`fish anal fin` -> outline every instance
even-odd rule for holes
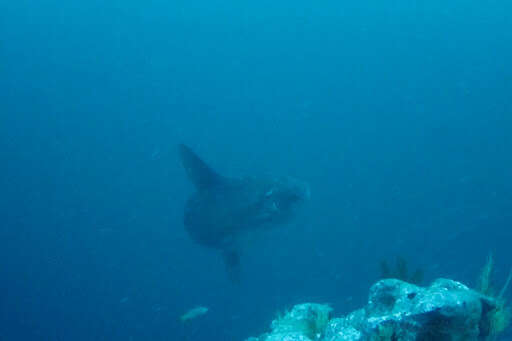
[[[240,283],[240,255],[237,251],[233,250],[223,250],[222,253],[223,258],[226,268],[228,276],[231,282],[236,283]]]

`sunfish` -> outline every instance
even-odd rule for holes
[[[191,238],[200,245],[219,250],[222,255],[231,280],[235,281],[239,280],[241,244],[240,239],[249,232],[265,229],[266,227],[282,225],[290,220],[302,202],[309,198],[309,189],[306,184],[288,177],[272,178],[248,178],[238,179],[225,177],[217,173],[204,162],[188,147],[180,144],[179,149],[182,163],[191,182],[195,185],[196,191],[187,201],[184,212],[184,225]]]

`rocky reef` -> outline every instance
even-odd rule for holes
[[[396,279],[383,279],[374,284],[370,290],[367,305],[343,317],[335,318],[331,316],[333,310],[327,305],[308,303],[296,305],[288,312],[272,321],[270,332],[259,337],[252,337],[245,341],[374,341],[378,340],[401,341],[419,340],[456,341],[496,340],[499,332],[503,331],[509,322],[509,317],[499,300],[471,289],[461,283],[447,279],[437,279],[429,287],[422,287]]]

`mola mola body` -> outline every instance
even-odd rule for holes
[[[195,186],[196,191],[187,201],[184,214],[184,225],[191,238],[200,245],[216,249],[222,252],[230,276],[234,281],[239,277],[239,271],[240,239],[250,232],[285,223],[292,218],[298,206],[309,197],[309,189],[305,184],[290,178],[250,178],[238,179],[225,177],[217,173],[203,161],[188,147],[180,144],[179,149],[182,163],[189,178]]]

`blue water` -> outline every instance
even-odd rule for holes
[[[497,284],[502,285],[511,265],[512,213],[512,3],[504,1],[308,1],[60,0],[0,0],[0,210],[0,340],[240,340],[265,331],[276,312],[305,301],[330,302],[338,316],[364,305],[369,286],[379,277],[379,261],[402,255],[414,267],[423,267],[427,281],[444,276],[473,285],[489,251],[495,254]],[[180,164],[176,146],[186,142],[219,172],[229,177],[271,173],[296,177],[309,183],[312,197],[293,223],[271,231],[245,251],[240,284],[230,283],[219,255],[192,242],[183,227],[183,205],[194,190]],[[198,304],[209,307],[209,313],[184,325],[178,321],[179,315]]]

